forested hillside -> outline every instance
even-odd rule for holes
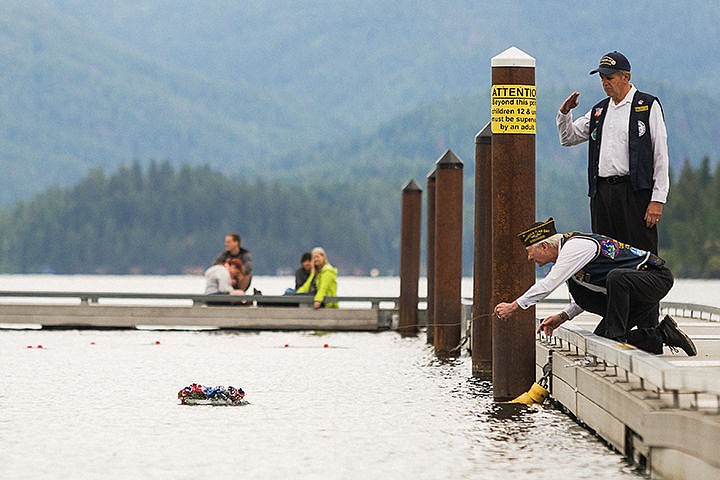
[[[248,183],[232,180],[206,167],[183,166],[177,170],[168,162],[152,163],[145,171],[136,163],[109,175],[97,168],[74,187],[50,190],[0,215],[0,272],[113,273],[178,273],[203,271],[222,248],[225,234],[234,231],[241,232],[244,246],[253,252],[255,272],[263,275],[297,269],[301,253],[319,245],[325,248],[331,261],[346,274],[366,274],[369,268],[379,268],[386,272],[396,268],[398,244],[394,228],[398,207],[387,203],[388,196],[369,183],[360,198],[358,191],[340,183],[309,188],[262,182]]]
[[[689,162],[685,162],[672,189],[670,202],[660,226],[661,254],[666,257],[676,276],[696,278],[720,278],[720,163],[715,162],[715,168],[711,167],[710,159],[706,157],[698,166],[694,167]]]
[[[367,182],[360,188],[355,184],[341,182],[316,184],[312,187],[289,186],[276,182],[238,182],[208,168],[184,166],[176,170],[170,163],[152,163],[145,171],[136,163],[109,175],[98,168],[73,187],[48,191],[0,215],[0,262],[0,272],[112,273],[199,273],[222,248],[223,235],[232,231],[241,232],[244,246],[253,252],[256,274],[288,273],[297,266],[300,253],[318,245],[323,246],[341,274],[367,274],[371,268],[378,268],[382,274],[397,274],[399,262],[399,243],[400,187],[394,188],[382,181]],[[687,161],[676,179],[672,197],[660,226],[660,251],[678,277],[720,277],[720,163],[713,171],[706,157],[696,168]],[[472,274],[472,212],[466,208],[464,235],[464,274]],[[559,215],[558,229],[576,229]],[[466,197],[472,197],[472,182],[466,179]]]

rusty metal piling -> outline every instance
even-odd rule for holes
[[[476,136],[475,192],[474,215],[474,260],[473,283],[472,326],[471,338],[472,376],[487,380],[492,379],[492,319],[489,313],[493,310],[492,299],[492,159],[492,136],[490,122]]]
[[[413,336],[417,334],[418,318],[418,290],[420,261],[422,190],[415,181],[411,180],[403,187],[402,194],[401,233],[399,322],[398,331],[403,336]]]
[[[435,193],[436,201],[434,281],[434,338],[435,354],[442,358],[460,355],[459,347],[461,334],[462,307],[461,300],[462,259],[463,166],[463,162],[449,149],[436,163],[435,177],[436,185]]]
[[[426,242],[426,254],[427,304],[426,310],[427,318],[427,323],[426,338],[427,344],[434,345],[434,298],[435,252],[435,240],[436,210],[435,206],[436,198],[435,194],[436,186],[435,168],[427,174],[426,192],[427,191],[426,227],[427,231]]]

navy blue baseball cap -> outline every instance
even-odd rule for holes
[[[617,51],[613,51],[604,55],[600,60],[598,68],[588,73],[592,75],[596,73],[609,74],[607,75],[620,71],[630,71],[630,64],[626,57],[621,53]]]

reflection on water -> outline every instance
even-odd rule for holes
[[[639,478],[622,459],[559,411],[550,408],[530,409],[493,403],[490,382],[472,379],[469,357],[439,362],[421,337],[406,340],[393,333],[348,333],[319,335],[279,332],[254,333],[127,331],[0,331],[0,359],[4,385],[0,392],[0,472],[3,478],[183,478],[240,476],[246,478],[351,478],[429,479],[448,478],[519,479],[544,477],[582,479],[616,479]],[[178,405],[176,391],[192,382],[243,387],[251,404],[244,407],[192,407]]]

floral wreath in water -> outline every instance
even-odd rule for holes
[[[231,386],[227,387],[221,386],[212,387],[194,383],[185,387],[178,392],[178,398],[181,404],[190,405],[244,405],[250,403],[244,400],[245,393],[239,386],[238,388]]]

